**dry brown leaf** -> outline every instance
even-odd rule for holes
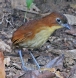
[[[62,78],[64,77],[62,76],[61,76],[59,71],[55,71],[57,70],[54,68],[43,68],[45,69],[40,69],[42,70],[49,71],[55,74],[57,76],[55,77]]]
[[[18,75],[19,78],[53,78],[54,77],[63,78],[65,77],[61,76],[59,71],[55,71],[57,70],[54,68],[42,68],[44,69],[36,70],[29,70],[25,72],[26,73],[19,77]],[[17,75],[16,76],[17,78]],[[15,77],[15,76],[14,75],[14,77]]]
[[[2,51],[0,51],[0,78],[5,78],[5,69],[4,60],[4,56]]]
[[[20,76],[20,78],[52,78],[55,77],[55,74],[49,71],[40,71],[40,70],[33,70],[32,72],[30,69],[29,71],[26,71],[26,73],[21,76]],[[16,77],[17,77],[17,74]],[[14,78],[15,78],[15,75]],[[18,76],[19,77],[19,76]]]

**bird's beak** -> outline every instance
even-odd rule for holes
[[[69,24],[67,23],[65,24],[60,24],[64,27],[65,27],[70,30],[71,29]]]

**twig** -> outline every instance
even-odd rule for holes
[[[3,13],[2,19],[0,23],[1,24],[2,24],[4,19],[4,15]]]

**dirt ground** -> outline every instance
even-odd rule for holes
[[[57,30],[51,35],[53,36],[50,36],[48,40],[45,44],[46,45],[44,45],[38,49],[33,50],[33,52],[32,52],[37,60],[40,66],[42,67],[47,64],[50,60],[52,60],[57,57],[58,57],[62,54],[65,54],[65,57],[62,63],[62,70],[60,67],[60,71],[65,72],[68,74],[71,70],[76,64],[76,60],[75,56],[70,55],[68,54],[70,50],[72,50],[76,49],[76,36],[74,36],[70,34],[67,34],[65,31],[67,30],[64,28],[62,29]],[[24,23],[24,20],[25,12],[17,9],[14,9],[11,7],[10,0],[5,0],[4,2],[0,2],[0,9],[1,7],[0,14],[0,19],[2,22],[2,17],[4,13],[4,19],[2,23],[0,23],[0,39],[1,39],[7,44],[11,46],[11,49],[12,47],[11,38],[14,31],[20,26]],[[42,14],[54,11],[56,11],[60,12],[64,14],[70,14],[76,16],[76,8],[71,7],[70,4],[74,4],[75,6],[76,2],[75,0],[56,0],[58,1],[54,0],[35,0],[34,2],[39,9],[40,9],[40,13],[42,13]],[[6,78],[25,78],[23,77],[18,77],[15,75],[21,75],[23,72],[21,67],[21,63],[18,53],[16,52],[12,49],[13,50],[10,52],[5,51],[4,53],[5,57],[10,57],[10,64],[8,65],[6,65]],[[23,56],[25,64],[28,68],[30,68],[37,69],[36,65],[33,62],[30,55],[29,54],[27,50],[27,49],[24,50],[27,52],[23,52]],[[29,20],[41,18],[42,16],[37,14],[27,13],[27,15],[25,16],[27,16]],[[74,75],[70,77],[64,77],[67,78],[76,78],[76,71],[75,73],[75,77]],[[73,28],[76,29],[76,25],[72,25]],[[25,19],[25,23],[26,21],[27,23],[27,19]],[[64,52],[69,51],[66,53]],[[61,51],[61,52],[58,51],[62,50]],[[58,52],[55,52],[56,51]]]

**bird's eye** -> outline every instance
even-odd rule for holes
[[[60,18],[56,18],[56,20],[60,25],[61,21]]]

